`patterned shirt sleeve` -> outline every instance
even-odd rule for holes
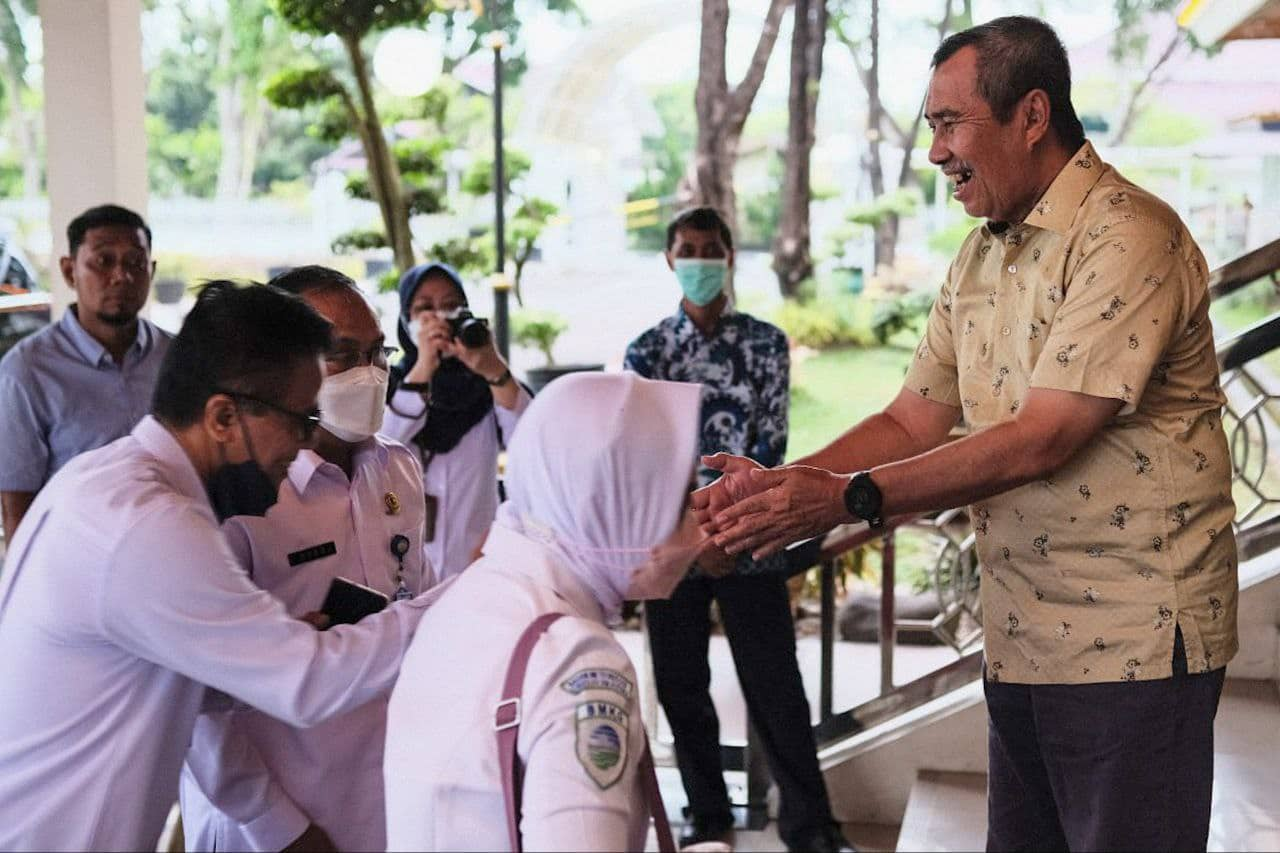
[[[624,357],[623,369],[632,371],[645,378],[654,378],[654,367],[646,346],[646,342],[651,333],[646,332],[629,344]]]
[[[917,347],[904,381],[904,387],[924,397],[956,408],[960,407],[957,360],[952,329],[952,306],[954,297],[953,274],[956,266],[954,262],[930,311],[925,333]],[[966,250],[967,246],[962,248],[961,255]]]
[[[785,456],[788,436],[789,380],[790,365],[788,343],[784,333],[770,326],[764,326],[769,333],[763,337],[759,345],[762,351],[758,365],[762,375],[759,381],[761,409],[756,420],[756,441],[750,453],[750,457],[767,467],[773,467],[782,463]]]
[[[1204,281],[1190,282],[1191,271],[1204,266],[1190,263],[1176,242],[1169,240],[1169,232],[1144,216],[1132,217],[1094,228],[1084,237],[1083,256],[1069,280],[1066,293],[1031,379],[1031,387],[1070,391],[1125,401],[1120,414],[1133,413],[1150,379],[1162,369],[1162,357],[1176,336],[1198,331],[1189,327],[1191,303],[1205,299]]]

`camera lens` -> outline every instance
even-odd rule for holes
[[[461,320],[455,336],[469,349],[479,348],[487,344],[490,339],[490,332],[484,320],[472,317]]]

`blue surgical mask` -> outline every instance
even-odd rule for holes
[[[686,298],[699,307],[710,304],[723,290],[728,267],[727,259],[676,258],[673,262],[674,271]]]

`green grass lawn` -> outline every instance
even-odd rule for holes
[[[826,350],[793,365],[789,440],[787,457],[789,461],[819,449],[862,419],[884,407],[899,391],[913,350],[907,347],[891,346],[880,348],[847,348]]]

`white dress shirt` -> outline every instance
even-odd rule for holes
[[[436,497],[438,504],[434,538],[426,546],[428,560],[440,581],[458,574],[472,562],[494,518],[498,504],[497,481],[497,459],[502,446],[497,433],[501,430],[503,440],[509,443],[519,418],[533,398],[521,385],[515,409],[507,409],[495,403],[492,411],[475,424],[452,450],[429,457],[411,440],[427,423],[427,407],[420,393],[402,390],[397,391],[386,411],[381,433],[403,443],[418,454],[424,468],[425,493]]]
[[[384,850],[385,820],[382,791],[382,747],[385,734],[386,698],[381,696],[356,709],[309,728],[297,728],[240,702],[225,708],[207,708],[198,719],[182,775],[181,794],[184,833],[188,850],[281,850],[314,823],[325,831],[340,850]],[[278,596],[295,617],[320,608],[333,579],[341,576],[394,597],[400,565],[390,549],[391,538],[403,534],[411,544],[402,564],[405,588],[415,596],[431,584],[431,572],[423,564],[423,487],[419,463],[404,445],[376,436],[358,446],[352,458],[352,478],[311,450],[300,451],[279,491],[279,502],[263,517],[236,516],[223,525],[228,542],[256,584]],[[310,548],[329,545],[333,553],[299,562]]]
[[[320,632],[289,616],[280,601],[254,584],[229,550],[194,466],[171,432],[148,416],[127,436],[71,461],[42,489],[14,539],[0,581],[0,837],[0,849],[153,849],[177,793],[179,773],[206,684],[298,725],[312,725],[363,704],[385,691],[394,679],[403,650],[433,595],[419,597],[361,622]]]
[[[625,651],[604,625],[604,611],[585,585],[542,545],[496,524],[484,545],[484,557],[460,576],[431,612],[405,657],[402,673],[390,700],[384,763],[389,850],[510,850],[493,722],[508,664],[519,635],[539,614],[566,612],[538,641],[530,659],[524,684],[518,753],[524,764],[522,839],[525,850],[642,850],[649,816],[637,768],[645,737],[637,699],[635,674]],[[620,711],[625,736],[612,746],[622,752],[595,756],[607,767],[590,770],[581,751],[601,726],[589,714],[602,703]]]

